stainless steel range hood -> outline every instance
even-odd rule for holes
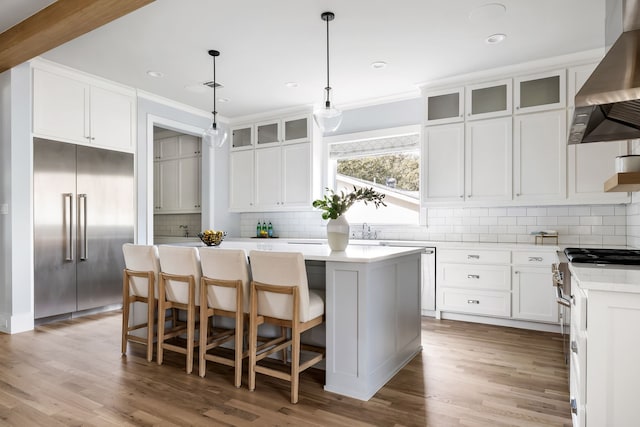
[[[575,108],[568,144],[619,140],[640,138],[640,0],[607,0],[607,38],[615,37],[617,28],[623,31],[607,52],[605,56],[575,97]]]

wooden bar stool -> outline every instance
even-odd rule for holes
[[[187,247],[160,245],[158,248],[161,268],[158,299],[158,326],[157,359],[158,365],[163,363],[163,353],[165,349],[186,355],[186,372],[191,373],[193,369],[193,361],[194,347],[199,344],[195,337],[195,327],[197,315],[197,308],[200,302],[200,289],[201,269],[198,249],[194,247]],[[186,324],[173,324],[170,329],[166,331],[165,318],[166,310],[170,308],[184,310],[187,314]],[[167,340],[186,334],[186,346],[166,342]]]
[[[235,387],[241,387],[242,359],[247,356],[249,352],[243,352],[244,324],[245,314],[248,318],[250,280],[246,253],[243,249],[236,250],[205,247],[200,249],[200,257],[203,276],[200,285],[200,333],[199,356],[199,373],[202,378],[206,375],[206,364],[207,360],[235,367]],[[209,334],[210,320],[212,316],[221,316],[235,319],[235,329],[217,330]],[[234,359],[230,359],[220,356],[208,353],[208,351],[230,341],[235,339]]]
[[[156,299],[158,288],[158,280],[160,269],[158,250],[156,246],[150,245],[137,245],[126,243],[122,246],[125,263],[125,268],[123,272],[123,306],[122,329],[122,354],[126,356],[127,340],[147,345],[147,361],[151,361],[153,354],[153,345]],[[147,303],[147,322],[129,326],[130,306],[136,302]],[[147,328],[147,335],[146,339],[130,333],[143,328]]]
[[[303,332],[321,324],[324,320],[324,301],[320,294],[308,288],[306,269],[302,253],[296,253],[261,251],[251,251],[249,256],[252,275],[250,303],[249,372],[249,390],[255,390],[255,376],[256,372],[268,375],[291,382],[291,403],[298,403],[299,373],[324,359],[325,349],[311,346],[301,346],[300,337]],[[266,357],[291,346],[291,360],[290,373],[262,366],[257,363]],[[280,326],[283,331],[282,335],[258,346],[258,326],[265,323]],[[300,348],[312,351],[319,354],[304,363],[300,363]],[[287,340],[286,329],[291,329],[291,338]]]

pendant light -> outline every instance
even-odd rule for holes
[[[203,133],[203,138],[208,139],[209,147],[222,147],[226,141],[227,135],[227,131],[224,129],[218,129],[216,119],[217,114],[216,107],[216,73],[215,58],[220,55],[220,52],[216,50],[209,50],[208,53],[212,56],[213,60],[213,109],[212,113],[213,117],[211,126]]]
[[[327,83],[325,89],[325,99],[324,106],[318,109],[314,113],[314,119],[321,130],[328,132],[335,131],[339,126],[342,120],[342,114],[341,110],[331,106],[330,95],[331,88],[329,81],[329,21],[332,21],[335,17],[334,13],[330,12],[325,12],[321,14],[322,21],[323,19],[326,23],[326,28],[327,40],[326,44],[327,50],[326,60],[327,68]]]

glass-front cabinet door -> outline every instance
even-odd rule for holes
[[[284,118],[282,121],[283,131],[283,142],[288,143],[305,142],[310,140],[310,126],[311,121],[308,115],[296,116],[288,118]]]
[[[515,78],[515,107],[516,113],[526,113],[566,107],[566,71],[562,69],[549,72]]]
[[[512,79],[503,80],[473,85],[467,86],[465,91],[466,93],[466,112],[468,120],[483,119],[503,116],[512,114]]]
[[[253,147],[253,125],[246,125],[244,126],[233,127],[231,130],[231,149],[245,149]]]
[[[432,125],[450,123],[463,121],[464,117],[464,88],[455,88],[451,89],[425,93],[426,109],[426,125]]]
[[[256,124],[256,142],[257,146],[271,144],[280,142],[280,120],[273,120],[275,121],[264,122]]]

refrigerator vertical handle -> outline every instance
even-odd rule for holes
[[[66,239],[65,244],[65,261],[73,261],[74,257],[74,253],[73,250],[74,246],[73,241],[73,223],[72,225],[73,217],[72,213],[73,211],[73,193],[64,193],[63,195],[64,199],[63,208],[64,223],[66,227],[65,234]]]
[[[79,219],[78,223],[79,227],[80,239],[81,247],[80,260],[84,261],[88,259],[87,236],[87,194],[78,194],[79,201],[78,205],[79,213]]]

